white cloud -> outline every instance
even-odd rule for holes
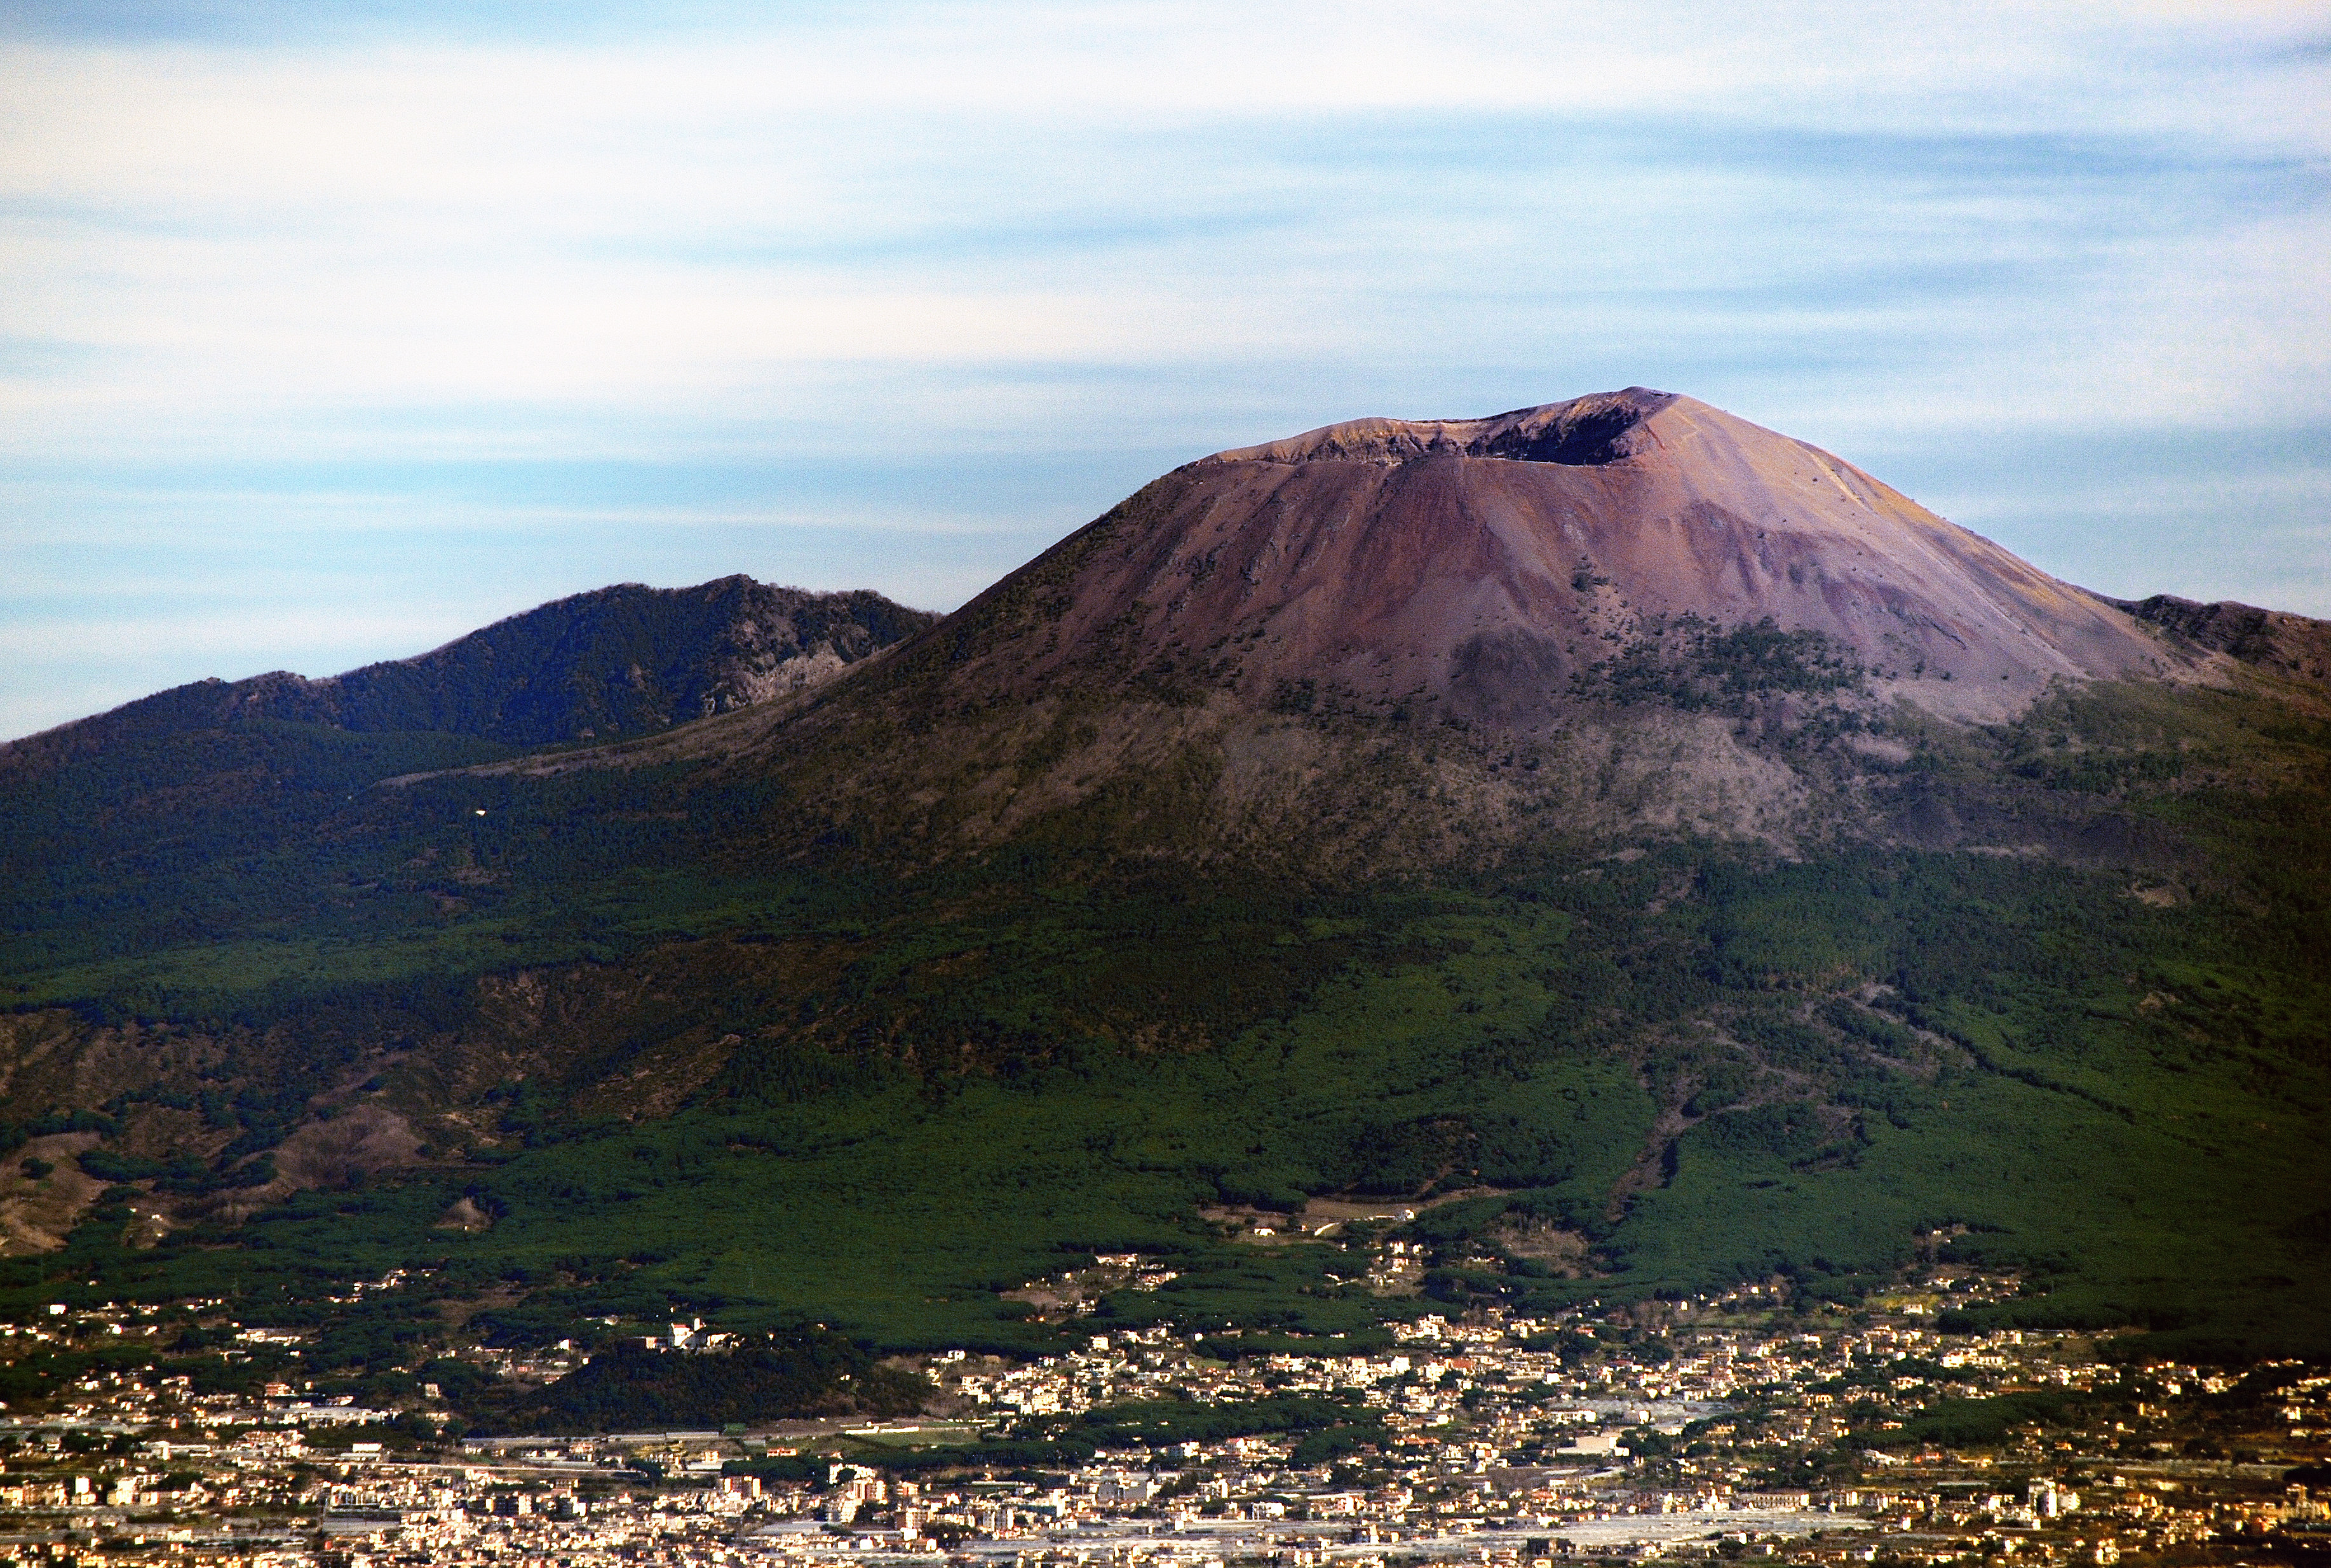
[[[1465,413],[1637,380],[1684,389],[1855,454],[1939,432],[2238,427],[2318,417],[2326,388],[2326,55],[2331,5],[1697,4],[1657,7],[1172,5],[906,5],[716,33],[462,42],[419,34],[264,45],[41,39],[0,46],[0,460],[63,489],[0,493],[0,541],[59,583],[97,582],[141,547],[214,599],[259,559],[227,522],[246,518],[350,573],[425,536],[523,597],[527,558],[485,540],[538,535],[558,515],[596,540],[584,564],[668,583],[724,570],[704,540],[788,532],[843,582],[897,570],[882,520],[953,518],[985,545],[906,578],[953,599],[1136,482],[1126,451],[1193,454],[1364,412]],[[1057,499],[950,499],[945,477],[790,486],[785,471],[833,458],[934,462],[953,452],[1065,465]],[[764,463],[767,494],[663,502],[643,478],[610,501],[566,470],[608,464]],[[533,524],[507,493],[515,465],[539,466]],[[251,649],[294,628],[238,619]],[[190,670],[214,648],[173,631]],[[2050,474],[2017,477],[2041,510]]]

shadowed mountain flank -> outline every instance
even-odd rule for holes
[[[318,718],[352,729],[440,728],[522,745],[647,732],[811,688],[935,620],[871,592],[813,593],[733,575],[691,588],[661,590],[627,584],[555,602],[414,659],[374,665],[312,686]]]
[[[623,584],[557,600],[476,631],[430,652],[313,680],[283,670],[233,682],[211,679],[168,690],[93,717],[0,746],[0,765],[33,765],[114,743],[264,720],[320,726],[358,734],[419,732],[460,736],[519,746],[640,735],[808,689],[936,620],[866,590],[823,594],[766,584],[740,574],[682,590]]]
[[[762,584],[740,575],[682,590],[624,584],[558,600],[475,632],[429,653],[312,681],[287,672],[188,684],[0,747],[0,874],[33,891],[65,881],[102,894],[42,898],[38,915],[21,910],[10,936],[39,946],[37,933],[53,920],[105,922],[119,936],[141,917],[119,899],[142,878],[202,871],[253,842],[273,842],[305,813],[355,803],[381,778],[488,762],[538,746],[637,736],[813,689],[936,619],[868,592],[818,594]]]

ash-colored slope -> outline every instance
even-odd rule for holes
[[[1145,497],[1153,523],[1090,556],[1067,592],[1055,641],[1029,666],[1034,677],[1074,662],[1097,639],[1134,633],[1146,650],[1202,651],[1220,638],[1262,637],[1242,661],[1243,685],[1267,691],[1280,679],[1313,679],[1372,699],[1437,695],[1460,712],[1528,726],[1565,710],[1582,670],[1688,615],[1724,628],[1763,620],[1833,638],[1879,676],[1879,696],[1897,692],[1937,713],[1990,718],[2020,708],[2051,680],[2163,672],[2172,656],[2127,615],[1936,517],[1840,459],[1687,397],[1632,389],[1477,421],[1357,421],[1206,459],[1166,476]]]

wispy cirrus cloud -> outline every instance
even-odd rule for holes
[[[106,596],[125,561],[181,582],[192,607],[241,603],[239,583],[327,609],[359,582],[369,597],[470,616],[619,578],[677,581],[732,570],[950,603],[1173,461],[1361,413],[1479,413],[1635,381],[1688,391],[1842,451],[2066,575],[2126,590],[2126,530],[2143,514],[2149,585],[2331,613],[2331,555],[2303,525],[2320,491],[2331,280],[2330,7],[1249,7],[1205,4],[847,7],[18,4],[0,43],[0,575],[76,588],[85,607],[113,603],[119,647],[149,651],[107,677],[126,696],[212,671],[232,675],[290,661],[285,621],[220,616],[220,636],[159,631],[147,600]],[[0,689],[0,731],[72,716],[97,689],[69,672],[81,613],[45,645],[52,673]],[[2184,442],[2136,508],[2105,453]],[[395,651],[385,630],[295,643],[320,669]],[[14,589],[0,603],[21,629],[63,589]],[[266,552],[293,551],[315,570],[268,579]]]

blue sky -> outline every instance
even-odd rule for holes
[[[186,679],[288,668],[316,675],[415,651],[548,598],[621,580],[678,585],[731,572],[948,608],[1164,469],[1198,455],[1363,414],[1472,415],[1637,383],[1686,392],[1828,447],[2062,576],[2117,594],[2163,591],[2331,612],[2331,5],[1387,5],[275,4],[0,3],[0,736],[25,733]]]

